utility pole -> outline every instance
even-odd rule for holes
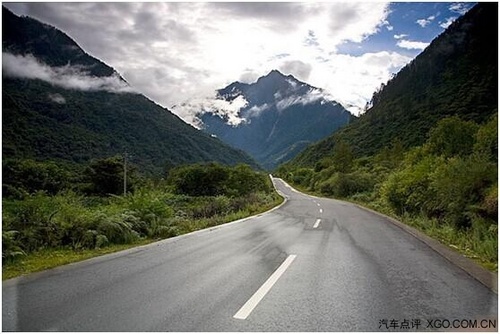
[[[127,152],[125,152],[123,157],[124,159],[124,172],[123,189],[123,196],[126,196],[127,182]]]

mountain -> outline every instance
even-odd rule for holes
[[[426,141],[428,132],[441,119],[455,115],[466,121],[473,121],[480,124],[486,122],[497,111],[498,103],[498,3],[479,3],[463,16],[458,19],[440,35],[419,55],[378,91],[374,93],[372,101],[373,106],[361,117],[333,135],[309,147],[291,163],[300,166],[312,166],[320,160],[332,154],[334,145],[339,142],[349,143],[356,156],[370,156],[389,146],[396,140],[406,148],[422,145]]]
[[[338,103],[329,99],[323,91],[298,80],[291,75],[286,76],[274,69],[267,75],[250,84],[235,82],[225,88],[218,90],[217,99],[243,106],[236,115],[216,111],[202,112],[198,115],[202,123],[202,128],[208,133],[213,134],[229,145],[243,150],[248,153],[267,169],[272,169],[279,164],[292,158],[308,145],[325,137],[348,123],[354,117]]]
[[[159,173],[167,166],[189,163],[214,161],[226,164],[246,163],[256,167],[255,161],[242,151],[231,148],[220,140],[192,127],[170,112],[134,90],[114,69],[86,53],[68,36],[56,28],[27,17],[19,17],[3,7],[3,74],[2,78],[3,88],[3,159],[18,159],[55,160],[83,164],[94,158],[101,158],[128,152],[133,162],[146,172]]]

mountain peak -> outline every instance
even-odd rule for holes
[[[282,80],[292,80],[296,82],[300,82],[300,81],[290,74],[288,75],[286,75],[279,71],[280,70],[272,69],[267,75],[262,77],[258,79],[258,81],[262,79]]]
[[[264,167],[271,169],[280,163],[292,158],[309,143],[322,139],[350,121],[350,113],[339,104],[330,100],[322,90],[311,86],[298,80],[291,75],[285,75],[277,70],[272,70],[266,75],[259,78],[256,82],[249,84],[235,82],[218,91],[218,99],[223,100],[228,109],[215,112],[205,112],[199,115],[204,131],[215,135],[223,141],[248,153]],[[239,119],[238,123],[233,122],[234,118]]]

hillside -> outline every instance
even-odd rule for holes
[[[218,91],[218,98],[227,101],[241,100],[246,104],[239,111],[237,120],[230,120],[223,114],[211,112],[206,112],[199,116],[207,133],[214,134],[226,143],[247,152],[263,166],[268,169],[272,169],[282,162],[288,161],[308,145],[329,135],[349,122],[353,116],[337,102],[329,100],[322,90],[311,86],[298,80],[291,75],[286,76],[278,71],[274,70],[250,84],[236,82]]]
[[[427,133],[440,119],[455,115],[463,119],[483,123],[496,111],[498,103],[498,52],[497,48],[498,32],[497,3],[480,3],[456,21],[430,44],[426,49],[377,92],[373,96],[371,108],[357,120],[332,136],[310,147],[299,155],[292,163],[309,167],[326,156],[332,154],[335,142],[345,141],[350,144],[356,156],[368,156],[373,155],[397,139],[401,142],[405,149],[423,144],[427,138]]]
[[[107,157],[128,152],[132,162],[148,173],[161,173],[168,166],[190,163],[215,161],[226,164],[246,163],[256,166],[256,162],[243,152],[229,147],[221,141],[187,124],[169,111],[134,91],[114,69],[86,53],[67,35],[55,28],[27,17],[19,17],[3,7],[3,156],[3,160],[29,158],[37,160],[53,160],[84,164],[91,159]]]

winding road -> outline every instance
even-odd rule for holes
[[[144,246],[3,282],[2,297],[2,325],[4,331],[232,331],[387,331],[460,329],[473,330],[496,330],[498,295],[420,240],[382,216],[346,202],[310,196],[297,192],[280,179],[273,179],[276,187],[288,200],[272,211],[250,218]]]

